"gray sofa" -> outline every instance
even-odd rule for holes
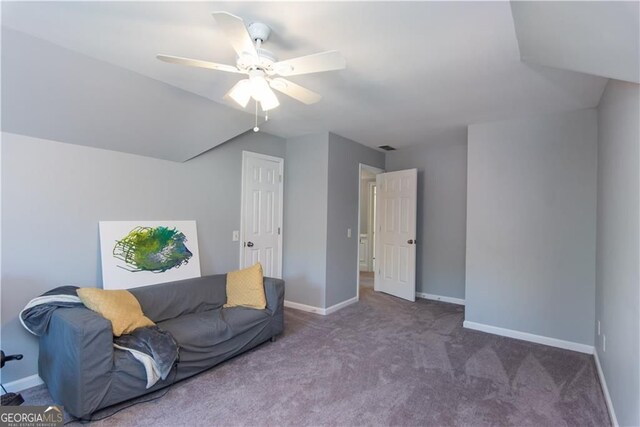
[[[47,332],[40,338],[39,373],[56,402],[63,405],[70,414],[83,418],[100,409],[162,388],[203,371],[274,337],[283,331],[284,281],[265,277],[264,282],[267,305],[265,311],[241,307],[223,308],[226,298],[226,275],[213,275],[204,277],[137,288],[130,290],[140,302],[143,312],[161,328],[171,333],[179,345],[179,362],[167,378],[146,389],[145,367],[128,352],[114,349],[110,322],[98,314],[83,307],[58,309],[54,311]]]

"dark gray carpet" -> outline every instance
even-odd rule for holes
[[[610,424],[592,356],[463,329],[463,307],[444,303],[421,300],[410,303],[361,287],[361,301],[326,317],[289,309],[285,310],[285,333],[276,343],[268,343],[193,378],[174,385],[162,399],[125,409],[96,425],[214,425],[289,426],[424,425],[435,426],[454,425],[473,426],[496,425],[531,426],[606,426]],[[28,404],[49,404],[52,400],[43,386],[24,392]],[[118,406],[97,412],[94,417],[102,417],[116,411]]]

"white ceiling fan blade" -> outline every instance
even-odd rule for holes
[[[227,12],[213,12],[212,14],[217,23],[224,33],[239,57],[241,57],[248,54],[254,57],[258,56],[256,49],[252,40],[242,19]]]
[[[234,66],[222,64],[215,63],[207,61],[193,59],[174,56],[168,55],[158,54],[157,58],[165,62],[177,64],[197,67],[211,69],[228,72],[237,73],[243,73]]]
[[[230,98],[242,107],[245,108],[247,105],[251,97],[251,90],[250,83],[249,79],[243,79],[238,82],[225,94],[224,98]]]
[[[299,101],[308,105],[316,103],[322,98],[322,96],[312,91],[290,81],[283,78],[275,78],[270,81],[270,86],[274,89]]]
[[[273,65],[274,72],[282,76],[289,76],[327,71],[343,69],[346,68],[346,61],[340,52],[334,50],[300,57],[278,62]]]

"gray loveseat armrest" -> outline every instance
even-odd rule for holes
[[[267,303],[266,309],[270,311],[273,318],[271,324],[271,336],[273,337],[283,332],[284,328],[284,302],[285,282],[281,279],[266,277],[264,279],[264,286]]]
[[[274,313],[280,308],[281,310],[284,303],[284,281],[281,279],[266,277],[264,277],[264,286],[265,294],[267,302],[267,309]]]
[[[47,332],[40,338],[39,365],[39,374],[46,383],[55,401],[62,404],[68,412],[78,417],[82,417],[91,414],[100,404],[109,390],[111,373],[113,366],[113,339],[111,322],[98,314],[84,307],[56,309],[53,314]]]

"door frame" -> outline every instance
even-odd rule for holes
[[[375,239],[374,241],[375,229],[374,225],[375,211],[374,190],[376,187],[376,182],[374,181],[368,184],[368,190],[367,188],[369,199],[368,210],[368,227],[367,231],[369,244],[369,253],[368,266],[371,272],[375,272],[374,257],[373,258],[374,253],[373,249],[375,248]]]
[[[358,243],[356,246],[356,262],[355,266],[357,274],[356,287],[356,300],[359,300],[360,276],[360,266],[359,262],[360,258],[360,249],[359,238],[361,226],[361,196],[362,198],[361,189],[361,178],[363,169],[368,170],[376,174],[383,173],[386,171],[380,168],[363,163],[359,163],[358,174],[358,216],[357,229]]]
[[[245,211],[245,176],[247,159],[253,158],[277,162],[279,165],[279,186],[278,190],[280,194],[278,210],[279,212],[279,224],[280,232],[278,236],[278,274],[276,278],[282,278],[283,254],[283,236],[284,232],[283,221],[284,178],[284,159],[282,158],[254,152],[242,150],[241,186],[240,226],[239,239],[239,269],[244,265],[244,237],[245,221],[244,217]]]

